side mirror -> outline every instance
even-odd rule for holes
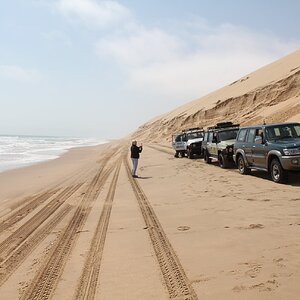
[[[255,139],[255,144],[262,144],[263,140],[262,142],[262,137],[260,136],[256,136]]]

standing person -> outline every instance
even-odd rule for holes
[[[140,146],[137,146],[137,141],[133,140],[135,141],[132,141],[131,152],[131,158],[133,167],[132,168],[132,177],[137,178],[136,172],[138,164],[138,160],[143,149],[142,147],[142,143]]]

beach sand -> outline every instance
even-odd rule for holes
[[[109,144],[72,150],[58,159],[37,165],[0,174],[0,299],[7,299],[209,299],[213,300],[220,299],[298,299],[300,292],[300,216],[299,175],[292,175],[288,184],[282,185],[273,183],[265,173],[255,172],[251,175],[243,176],[234,168],[224,170],[214,164],[208,165],[200,159],[174,158],[172,149],[165,145],[146,143],[139,162],[138,179],[132,179],[128,167],[128,142],[122,141]]]

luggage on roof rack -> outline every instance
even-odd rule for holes
[[[225,122],[220,122],[215,125],[218,127],[225,127],[233,125],[233,123],[229,121]]]

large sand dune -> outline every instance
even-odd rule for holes
[[[141,126],[135,134],[135,138],[155,140],[169,139],[171,134],[184,128],[199,126],[204,127],[224,120],[237,122],[242,125],[251,124],[255,124],[265,122],[269,123],[289,121],[300,121],[300,50],[297,51],[238,80],[206,96],[188,103],[168,113],[154,119]]]

